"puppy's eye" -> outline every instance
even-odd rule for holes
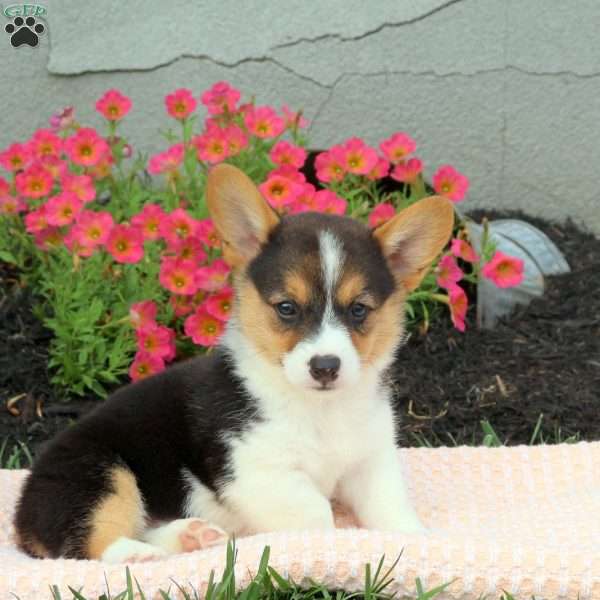
[[[349,308],[349,313],[353,321],[357,323],[362,323],[366,318],[370,309],[365,305],[359,302],[354,302]]]
[[[287,320],[291,320],[295,318],[298,314],[298,307],[294,302],[290,301],[283,301],[276,304],[275,308],[278,314],[282,319]]]

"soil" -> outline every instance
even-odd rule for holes
[[[481,421],[489,421],[500,439],[507,444],[529,443],[537,427],[537,440],[559,441],[570,438],[600,441],[600,240],[571,224],[556,225],[515,213],[488,214],[490,218],[507,217],[524,218],[547,233],[565,255],[572,269],[571,273],[550,278],[545,295],[500,324],[493,331],[480,331],[475,327],[473,315],[469,313],[466,333],[456,332],[447,318],[435,322],[425,334],[414,333],[400,352],[393,368],[396,408],[401,414],[402,445],[481,443],[484,436]],[[101,401],[95,398],[63,398],[51,385],[46,367],[51,337],[31,311],[35,301],[29,289],[21,285],[17,273],[7,265],[0,263],[0,438],[27,443],[34,454],[41,444]]]

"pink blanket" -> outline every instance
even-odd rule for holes
[[[271,565],[285,576],[290,575],[297,583],[308,577],[326,584],[331,588],[362,589],[365,563],[376,564],[384,553],[389,564],[404,550],[395,572],[394,592],[414,596],[416,576],[420,578],[426,589],[456,579],[441,598],[478,599],[483,593],[497,599],[504,589],[521,598],[600,598],[600,442],[568,445],[504,448],[400,449],[414,501],[422,520],[430,529],[428,535],[408,535],[352,528],[351,516],[338,511],[338,530],[327,532],[285,532],[259,535],[238,540],[239,558],[236,571],[240,585],[248,580],[248,572],[255,572],[265,544],[271,546]],[[20,553],[11,542],[13,508],[26,471],[0,471],[0,599],[9,598],[12,591],[22,600],[49,599],[48,585],[57,584],[67,599],[71,597],[66,586],[81,587],[90,599],[105,591],[105,573],[112,593],[125,589],[125,567],[92,561],[56,560],[35,560]],[[225,547],[171,557],[161,562],[132,564],[130,568],[149,598],[158,598],[158,588],[168,589],[171,578],[183,585],[190,583],[202,589],[212,569],[220,577],[225,561]]]

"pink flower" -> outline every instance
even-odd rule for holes
[[[305,150],[302,148],[284,140],[281,140],[275,144],[271,150],[269,155],[274,164],[281,165],[290,165],[296,169],[298,169],[302,167],[306,159],[307,154]]]
[[[139,329],[150,326],[155,325],[155,321],[157,312],[157,306],[155,302],[150,300],[145,300],[131,305],[129,312],[131,323],[136,329]]]
[[[285,126],[289,129],[293,129],[306,128],[309,124],[307,120],[303,117],[301,111],[295,112],[290,109],[287,105],[282,105],[282,112],[284,116]]]
[[[30,212],[26,215],[24,219],[26,231],[31,234],[38,233],[46,229],[49,225],[47,215],[46,205],[42,205],[37,209]]]
[[[201,263],[206,260],[207,256],[200,241],[194,237],[188,237],[182,240],[178,239],[176,241],[170,241],[167,245],[167,251],[175,254],[177,258],[191,260],[197,263]]]
[[[101,157],[97,164],[88,168],[87,170],[88,174],[97,179],[101,179],[107,177],[111,172],[112,166],[114,163],[114,159],[111,151],[110,150]]]
[[[33,136],[29,143],[29,148],[33,156],[38,159],[41,159],[45,157],[53,157],[58,158],[62,152],[63,140],[52,131],[48,129],[38,129]]]
[[[129,370],[129,374],[133,382],[144,379],[162,371],[165,369],[165,364],[163,359],[158,356],[153,356],[143,352],[138,352],[135,357],[133,362]]]
[[[449,306],[451,315],[451,319],[456,329],[462,332],[465,332],[465,319],[468,306],[468,299],[463,289],[459,285],[453,284],[448,288]]]
[[[93,201],[96,196],[96,191],[92,177],[88,175],[77,175],[66,173],[61,178],[61,185],[64,191],[68,191],[74,193],[82,201],[87,203]]]
[[[191,338],[194,343],[209,347],[216,345],[224,330],[224,323],[219,319],[210,314],[207,310],[205,305],[202,305],[196,309],[193,315],[189,316],[184,323],[184,330],[186,335]]]
[[[302,191],[301,185],[294,182],[289,179],[277,175],[275,176],[270,176],[267,181],[259,185],[259,189],[264,197],[274,209],[282,209],[294,202],[297,197]]]
[[[362,139],[354,137],[346,141],[343,145],[343,155],[344,167],[347,172],[360,175],[366,175],[377,165],[379,158],[375,150],[364,143]]]
[[[47,220],[50,225],[59,226],[67,225],[71,223],[82,209],[83,203],[76,195],[71,192],[63,192],[50,198],[45,205]]]
[[[211,219],[205,219],[197,222],[198,227],[196,233],[201,242],[206,246],[210,248],[218,248],[221,244],[220,239],[213,222]]]
[[[73,125],[74,121],[74,108],[71,106],[67,106],[59,112],[53,114],[49,121],[50,125],[53,130],[65,131]]]
[[[260,138],[270,138],[279,136],[284,131],[285,127],[283,119],[277,115],[273,108],[266,106],[256,107],[245,115],[245,124],[249,132]]]
[[[25,170],[17,174],[15,181],[17,192],[23,196],[34,199],[41,198],[47,195],[51,192],[53,185],[53,178],[40,164],[34,164]]]
[[[197,151],[198,160],[214,164],[221,162],[229,156],[229,146],[227,137],[223,131],[214,127],[202,135],[196,136],[192,141]]]
[[[469,185],[469,181],[467,177],[459,172],[449,165],[442,165],[436,172],[433,177],[433,186],[436,193],[446,197],[455,202],[463,200],[467,192]]]
[[[34,233],[34,242],[36,247],[44,251],[48,251],[60,247],[63,242],[63,235],[59,227],[49,227],[41,231]]]
[[[297,214],[302,212],[313,211],[317,210],[316,197],[316,189],[311,183],[304,183],[302,186],[302,190],[291,205],[289,207],[289,214]]]
[[[173,244],[185,239],[189,237],[193,237],[197,235],[198,225],[197,221],[190,216],[184,209],[178,208],[169,214],[161,222],[159,228],[161,236],[165,238],[169,242]]]
[[[187,296],[181,295],[172,295],[169,300],[169,304],[170,304],[173,310],[175,317],[179,317],[184,316],[190,313],[194,310],[196,305],[194,300],[195,296],[191,295]]]
[[[159,277],[159,281],[164,288],[175,294],[188,295],[194,294],[198,290],[198,285],[195,278],[195,274],[197,269],[195,261],[181,259],[173,257],[166,257],[162,259]]]
[[[142,233],[137,227],[122,224],[113,226],[105,245],[106,249],[118,263],[138,263],[142,258],[144,253]]]
[[[7,148],[7,149],[0,153],[0,165],[9,171],[18,171],[24,169],[31,160],[31,153],[27,144],[14,143]]]
[[[381,203],[374,208],[370,214],[368,219],[368,223],[371,228],[374,228],[382,224],[392,218],[396,213],[395,207],[388,203]]]
[[[160,225],[168,216],[159,204],[146,204],[140,213],[132,217],[131,222],[132,224],[140,229],[145,240],[156,240],[160,238]]]
[[[90,254],[97,247],[107,242],[114,225],[113,217],[109,212],[103,211],[99,211],[83,210],[78,216],[75,225],[71,228],[70,235],[73,243],[86,254]]]
[[[222,321],[226,321],[230,318],[233,305],[233,289],[229,286],[223,288],[217,293],[210,296],[205,303],[206,311],[214,317]]]
[[[13,215],[23,212],[27,210],[27,204],[20,198],[9,195],[5,195],[0,198],[0,214]]]
[[[148,166],[148,172],[152,174],[157,174],[166,172],[171,173],[177,170],[182,163],[185,155],[185,149],[183,143],[179,143],[172,146],[166,151],[154,155],[149,159]]]
[[[223,130],[223,133],[227,142],[228,150],[227,152],[229,157],[236,156],[244,148],[248,145],[248,137],[242,129],[236,125],[232,124]]]
[[[1,176],[0,177],[0,197],[2,197],[9,194],[10,192],[10,188],[9,184],[6,180],[6,179]]]
[[[344,215],[347,208],[347,201],[344,199],[339,197],[333,192],[329,190],[320,190],[316,192],[315,197],[316,210],[319,212],[338,215]]]
[[[344,149],[340,146],[333,146],[329,151],[321,153],[316,157],[315,164],[317,178],[322,182],[341,181],[347,172],[345,166],[346,162]]]
[[[404,132],[398,132],[380,143],[380,148],[387,158],[394,164],[398,163],[414,152],[416,148],[416,144],[414,140]]]
[[[104,95],[97,101],[95,106],[97,111],[110,121],[117,121],[122,119],[130,110],[132,106],[132,102],[130,98],[124,95],[119,90],[111,89],[106,91]]]
[[[454,238],[451,242],[451,246],[450,250],[453,255],[467,262],[474,263],[479,261],[479,257],[473,248],[469,243],[462,239]]]
[[[481,272],[483,276],[493,281],[495,285],[501,288],[507,288],[517,286],[524,280],[524,261],[518,258],[506,255],[499,251],[496,251],[491,260],[483,266]]]
[[[390,175],[394,180],[410,184],[413,184],[423,169],[423,165],[421,160],[417,158],[411,158],[405,161],[396,164]]]
[[[64,146],[65,152],[71,161],[78,165],[87,167],[97,165],[110,151],[108,144],[103,138],[99,136],[95,129],[91,128],[80,128],[77,132],[66,140]]]
[[[229,276],[230,270],[229,266],[221,259],[217,259],[207,266],[198,268],[195,273],[195,281],[199,289],[209,292],[214,292],[224,287],[227,282]]]
[[[165,104],[169,115],[174,118],[181,120],[187,117],[196,109],[197,103],[190,90],[189,89],[181,88],[170,94],[165,97]]]
[[[174,331],[169,328],[155,324],[146,324],[136,330],[137,343],[139,351],[143,352],[151,356],[156,356],[161,358],[166,361],[172,360],[175,355],[175,345],[174,343],[175,335]]]
[[[390,165],[389,161],[384,158],[379,157],[377,162],[374,168],[366,175],[368,179],[373,180],[381,179],[387,175],[389,171]]]
[[[241,96],[240,92],[225,81],[221,81],[214,84],[210,89],[205,91],[201,96],[201,101],[207,108],[210,115],[218,115],[227,112],[234,112],[236,109],[236,104],[239,100]]]
[[[445,255],[440,260],[437,267],[437,271],[438,275],[436,280],[438,285],[447,289],[449,289],[463,278],[463,273],[458,266],[454,257],[450,255]]]
[[[54,156],[44,156],[37,162],[55,179],[59,179],[65,174],[69,172],[68,166],[67,162],[58,158]]]
[[[303,173],[290,165],[283,165],[273,170],[268,174],[268,178],[278,176],[288,179],[296,183],[303,184],[306,180],[306,179]]]

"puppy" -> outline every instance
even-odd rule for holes
[[[180,363],[155,376],[120,389],[91,414],[58,436],[41,454],[23,488],[15,519],[18,546],[35,557],[99,559],[109,562],[152,559],[221,542],[227,535],[290,529],[328,529],[335,526],[329,499],[336,497],[351,508],[364,528],[417,532],[423,528],[408,499],[395,446],[395,425],[385,373],[403,336],[404,299],[416,287],[451,235],[455,215],[450,202],[437,196],[416,203],[373,231],[351,218],[311,213],[280,217],[266,203],[252,182],[239,169],[223,164],[212,169],[207,184],[207,205],[223,242],[223,255],[235,272],[236,302],[232,317],[219,348],[211,354]]]

